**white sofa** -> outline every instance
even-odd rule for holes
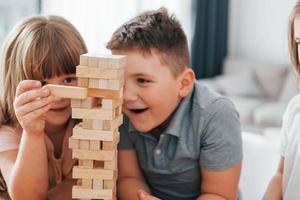
[[[258,200],[262,198],[271,179],[274,174],[275,174],[280,157],[279,152],[279,137],[275,140],[271,140],[267,137],[247,132],[242,132],[244,159],[243,160],[241,177],[240,181],[239,186],[242,196],[242,200]]]
[[[268,127],[280,127],[282,116],[290,99],[298,93],[296,77],[290,65],[277,65],[237,58],[230,57],[225,60],[224,65],[223,74],[211,79],[200,79],[201,83],[231,99],[235,105],[240,114],[241,121],[243,130],[257,133],[261,133]]]

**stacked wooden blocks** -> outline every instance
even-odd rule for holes
[[[77,98],[71,100],[72,114],[72,118],[82,119],[82,122],[74,127],[72,136],[69,140],[69,145],[73,152],[73,157],[79,160],[78,166],[74,166],[73,171],[73,178],[78,179],[78,184],[72,188],[72,198],[83,199],[116,199],[117,160],[117,145],[119,141],[119,136],[118,127],[122,124],[123,118],[121,111],[123,93],[124,77],[124,65],[126,61],[125,56],[112,55],[110,56],[104,56],[92,54],[84,54],[80,56],[80,64],[76,69],[76,75],[78,78],[78,88],[86,89],[86,98],[79,98],[80,95],[76,94]],[[81,92],[82,96],[84,96],[84,92]]]

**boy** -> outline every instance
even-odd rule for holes
[[[121,129],[121,139],[119,145],[119,159],[118,198],[123,199],[154,199],[158,198],[175,200],[196,199],[236,199],[242,159],[241,132],[238,114],[230,101],[218,95],[199,85],[195,80],[194,72],[189,67],[189,54],[186,37],[178,21],[173,16],[169,16],[165,7],[158,10],[144,13],[121,26],[113,35],[107,46],[114,54],[122,54],[127,56],[127,63],[125,67],[125,79],[123,111],[127,117]]]

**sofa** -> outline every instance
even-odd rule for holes
[[[241,176],[239,184],[239,188],[241,192],[242,200],[257,200],[262,199],[263,196],[271,179],[274,175],[277,169],[278,164],[280,159],[279,151],[278,151],[280,144],[279,140],[271,140],[264,136],[255,134],[248,132],[242,132],[244,158],[243,159]]]
[[[207,79],[199,79],[200,83],[231,99],[239,112],[243,131],[247,131],[257,133],[263,133],[266,128],[280,128],[282,121],[282,117],[285,110],[290,99],[298,93],[296,76],[291,66],[287,64],[283,65],[274,64],[232,57],[227,57],[224,62],[222,75]]]

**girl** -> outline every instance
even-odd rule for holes
[[[74,26],[64,19],[57,16],[46,17],[38,16],[27,19],[16,26],[10,34],[4,46],[1,65],[2,69],[2,88],[0,105],[1,109],[0,118],[0,165],[1,175],[0,187],[2,195],[7,194],[13,199],[71,199],[71,189],[73,182],[71,178],[71,171],[75,162],[71,157],[71,152],[68,147],[68,139],[75,124],[70,118],[71,114],[70,100],[55,97],[51,95],[49,90],[41,86],[46,83],[68,85],[76,85],[75,71],[79,61],[79,55],[87,52],[84,41]]]
[[[264,198],[266,200],[286,199],[291,200],[296,200],[300,199],[299,185],[300,183],[300,128],[299,124],[300,122],[300,95],[298,95],[292,99],[289,104],[283,118],[282,137],[280,152],[281,152],[281,157],[277,171],[270,183]],[[291,14],[289,25],[289,43],[291,59],[293,65],[299,77],[300,74],[300,59],[299,51],[300,39],[300,1],[298,1],[295,6]]]

